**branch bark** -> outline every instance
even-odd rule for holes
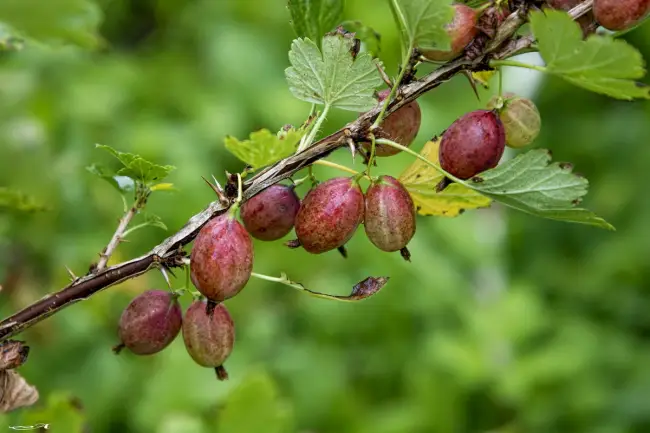
[[[50,294],[0,322],[0,342],[12,337],[73,303],[86,299],[104,289],[143,274],[153,268],[160,267],[170,268],[183,266],[184,246],[191,243],[205,223],[226,210],[228,206],[214,200],[201,212],[191,217],[179,231],[166,239],[145,255],[103,270],[96,270],[54,293]],[[484,69],[489,59],[509,57],[529,49],[534,40],[526,37],[513,39],[513,35],[526,21],[524,10],[520,9],[512,13],[499,28],[495,36],[485,47],[481,55],[471,60],[461,58],[443,65],[422,78],[400,87],[395,98],[386,110],[387,116],[463,71]],[[247,200],[264,189],[289,177],[342,147],[346,146],[349,139],[357,140],[364,137],[381,110],[381,104],[336,132],[320,140],[301,152],[288,157],[261,171],[243,184],[243,201]],[[574,19],[589,11],[593,0],[588,0],[569,12]]]

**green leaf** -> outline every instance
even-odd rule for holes
[[[238,158],[255,169],[270,165],[294,153],[297,145],[304,133],[302,130],[291,129],[288,131],[282,131],[276,135],[272,133],[267,129],[263,129],[251,133],[248,140],[241,141],[228,135],[224,140],[225,147]]]
[[[122,194],[133,191],[135,186],[133,179],[126,176],[120,176],[110,169],[99,164],[93,164],[85,168],[91,173],[103,179],[116,189],[116,190]]]
[[[94,2],[87,0],[1,0],[0,5],[0,22],[4,22],[17,31],[23,32],[28,36],[46,42],[59,42],[71,43],[90,48],[98,46],[99,40],[97,29],[101,21],[101,10]]]
[[[47,403],[44,407],[26,410],[21,417],[21,426],[36,426],[40,424],[46,424],[54,431],[74,433],[82,433],[84,429],[85,416],[81,410],[78,400],[67,393],[61,392],[50,394]]]
[[[292,93],[296,98],[312,103],[335,107],[346,110],[361,112],[366,111],[376,106],[377,102],[374,96],[375,89],[380,85],[382,81],[373,59],[368,53],[359,53],[355,60],[350,52],[354,43],[353,39],[338,34],[324,37],[322,53],[313,41],[309,39],[297,39],[293,41],[289,56],[292,66],[286,69],[285,73]]]
[[[291,427],[293,423],[291,407],[287,406],[278,396],[277,386],[266,373],[257,372],[248,375],[229,395],[224,408],[218,415],[217,428],[217,433],[248,433],[252,432],[281,433],[293,431]]]
[[[306,37],[314,41],[321,41],[322,37],[328,32],[332,31],[342,18],[344,4],[344,0],[289,0],[288,4],[288,8],[291,15],[291,23],[298,37]]]
[[[164,223],[160,217],[154,214],[146,214],[145,217],[145,223],[150,226],[155,227],[161,228],[163,230],[167,232],[168,228]]]
[[[35,212],[48,210],[49,209],[45,206],[36,202],[34,198],[20,191],[4,187],[0,187],[0,211],[6,211]]]
[[[531,26],[539,47],[540,53],[546,63],[546,71],[559,76],[576,85],[598,93],[625,100],[640,98],[650,99],[650,86],[633,81],[643,77],[646,73],[642,55],[637,49],[622,40],[614,39],[610,36],[592,35],[586,40],[582,40],[582,32],[578,24],[564,11],[547,10],[543,12],[531,12],[530,17]]]
[[[361,21],[347,21],[341,24],[341,25],[346,31],[355,33],[355,37],[361,41],[366,51],[374,58],[378,58],[380,51],[380,45],[381,35],[372,28],[363,24]]]
[[[117,171],[117,175],[126,176],[136,181],[140,182],[146,185],[150,185],[155,182],[158,182],[165,178],[176,167],[169,165],[158,165],[146,160],[138,155],[118,151],[109,146],[97,144],[96,147],[107,151],[117,158],[125,167]]]
[[[613,230],[613,226],[590,211],[577,207],[588,190],[588,179],[572,173],[572,165],[564,163],[551,163],[551,153],[544,149],[536,149],[521,154],[510,160],[467,181],[463,181],[447,174],[451,179],[468,187],[507,206],[539,217],[568,222],[585,224]]]
[[[454,16],[454,10],[452,6],[453,0],[390,0],[391,9],[402,35],[402,41],[407,51],[415,47],[425,49],[433,49],[446,51],[451,49],[451,40],[445,27],[451,22]]]

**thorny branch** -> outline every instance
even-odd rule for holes
[[[4,341],[68,306],[85,299],[106,288],[143,274],[153,268],[169,268],[182,266],[185,253],[182,248],[193,240],[206,222],[225,211],[229,206],[215,200],[203,211],[195,215],[176,233],[165,240],[143,256],[113,266],[104,270],[94,270],[86,276],[77,279],[59,291],[48,295],[0,322],[0,341]],[[529,50],[535,41],[529,37],[514,37],[515,33],[526,21],[524,9],[517,9],[503,23],[492,40],[487,43],[481,53],[471,60],[460,58],[445,64],[422,78],[399,87],[395,100],[391,102],[386,111],[387,116],[463,71],[485,70],[490,59],[503,59]],[[267,187],[290,177],[302,169],[327,156],[339,148],[347,146],[350,139],[357,141],[365,137],[370,127],[381,111],[381,104],[336,132],[320,140],[301,152],[288,157],[256,174],[243,185],[243,201],[247,200]],[[587,0],[569,11],[574,20],[591,10],[593,0]]]

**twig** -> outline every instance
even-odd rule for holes
[[[57,292],[49,295],[0,322],[0,341],[4,341],[66,307],[78,301],[83,300],[106,288],[142,274],[154,267],[164,266],[168,267],[183,266],[183,247],[191,242],[205,223],[226,210],[227,206],[215,200],[204,210],[190,218],[188,222],[176,233],[166,239],[145,255],[100,271],[86,275]],[[359,139],[366,137],[373,123],[383,108],[383,103],[362,115],[353,122],[336,132],[320,140],[301,152],[290,156],[263,170],[244,183],[243,188],[243,201],[246,201],[267,187],[290,177],[302,169],[327,156],[337,149],[346,146],[348,138]],[[461,59],[449,62],[420,79],[400,87],[399,93],[402,97],[391,101],[384,114],[388,115],[452,78],[456,74],[463,71],[483,68],[489,58],[501,58],[506,54],[511,56],[530,47],[532,38],[529,43],[518,46],[516,51],[510,42],[498,50],[504,43],[510,40],[519,27],[526,21],[519,10],[511,14],[498,31],[491,43],[487,45],[482,54],[473,60]],[[574,18],[587,12],[591,6],[591,0],[588,0],[570,11]]]
[[[139,192],[134,204],[125,214],[120,220],[119,224],[110,241],[100,255],[100,259],[95,268],[96,271],[100,271],[104,269],[111,256],[125,235],[128,226],[133,218],[146,201],[147,196],[146,192]]]

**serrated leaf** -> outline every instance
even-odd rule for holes
[[[126,176],[120,176],[110,169],[99,164],[93,164],[85,168],[89,171],[89,172],[103,179],[116,189],[119,193],[123,194],[134,190],[135,186],[133,179]]]
[[[613,226],[587,209],[577,207],[588,188],[588,180],[573,173],[571,164],[552,162],[549,150],[536,149],[521,154],[510,160],[502,163],[495,168],[488,170],[469,180],[463,181],[448,175],[448,177],[509,207],[540,217],[556,220],[590,225],[613,230]]]
[[[361,21],[348,21],[341,24],[346,31],[354,33],[356,38],[362,42],[364,48],[373,58],[377,58],[380,53],[380,45],[381,35],[372,28],[363,24]]]
[[[242,382],[234,389],[227,398],[224,408],[218,413],[216,433],[247,433],[251,432],[282,433],[291,431],[292,424],[292,412],[290,407],[280,398],[276,384],[272,380],[265,372],[256,372],[246,376]]]
[[[340,21],[343,14],[344,0],[289,0],[288,7],[291,17],[291,24],[298,37],[306,37],[319,43],[325,34],[333,30]]]
[[[263,129],[251,133],[248,140],[241,141],[236,138],[229,136],[224,139],[225,147],[238,158],[255,169],[270,165],[290,155],[295,152],[298,143],[304,134],[303,130],[298,130],[292,129],[288,131],[283,131],[277,135],[272,133],[267,129]]]
[[[454,16],[454,10],[452,6],[453,0],[389,0],[394,17],[401,31],[403,44],[406,49],[416,47],[424,49],[433,49],[447,51],[451,49],[451,40],[445,28],[452,20]]]
[[[420,215],[454,217],[460,215],[464,210],[488,207],[491,203],[491,199],[463,185],[456,183],[450,185],[440,192],[436,192],[436,186],[445,177],[440,172],[420,160],[416,159],[400,176],[399,180],[409,192]],[[425,158],[438,165],[438,153],[440,137],[426,143],[420,153]]]
[[[107,151],[117,158],[125,167],[117,171],[117,175],[125,176],[142,183],[146,185],[163,180],[176,167],[169,165],[159,165],[151,162],[137,155],[129,153],[121,152],[109,146],[97,144],[96,147]]]
[[[313,41],[309,39],[295,39],[292,44],[289,57],[292,66],[286,69],[285,74],[292,93],[295,97],[304,101],[347,110],[361,112],[369,110],[377,104],[374,94],[375,90],[382,82],[381,78],[372,57],[367,53],[361,53],[354,59],[351,52],[354,43],[351,38],[337,34],[323,37],[322,53]]]
[[[0,211],[5,211],[36,212],[48,210],[46,206],[40,204],[32,197],[20,191],[4,187],[0,187]]]
[[[579,26],[566,12],[557,10],[547,10],[543,12],[536,11],[530,13],[531,26],[539,47],[540,53],[546,64],[546,71],[559,76],[576,85],[598,93],[625,100],[640,98],[650,99],[650,86],[635,82],[646,74],[643,57],[639,51],[625,41],[602,35],[591,35],[585,40],[581,39],[583,34]]]
[[[23,32],[28,36],[46,42],[61,41],[87,47],[96,47],[100,41],[97,30],[101,20],[101,10],[94,2],[86,0],[1,0],[0,5],[0,22],[4,22],[19,32]]]

